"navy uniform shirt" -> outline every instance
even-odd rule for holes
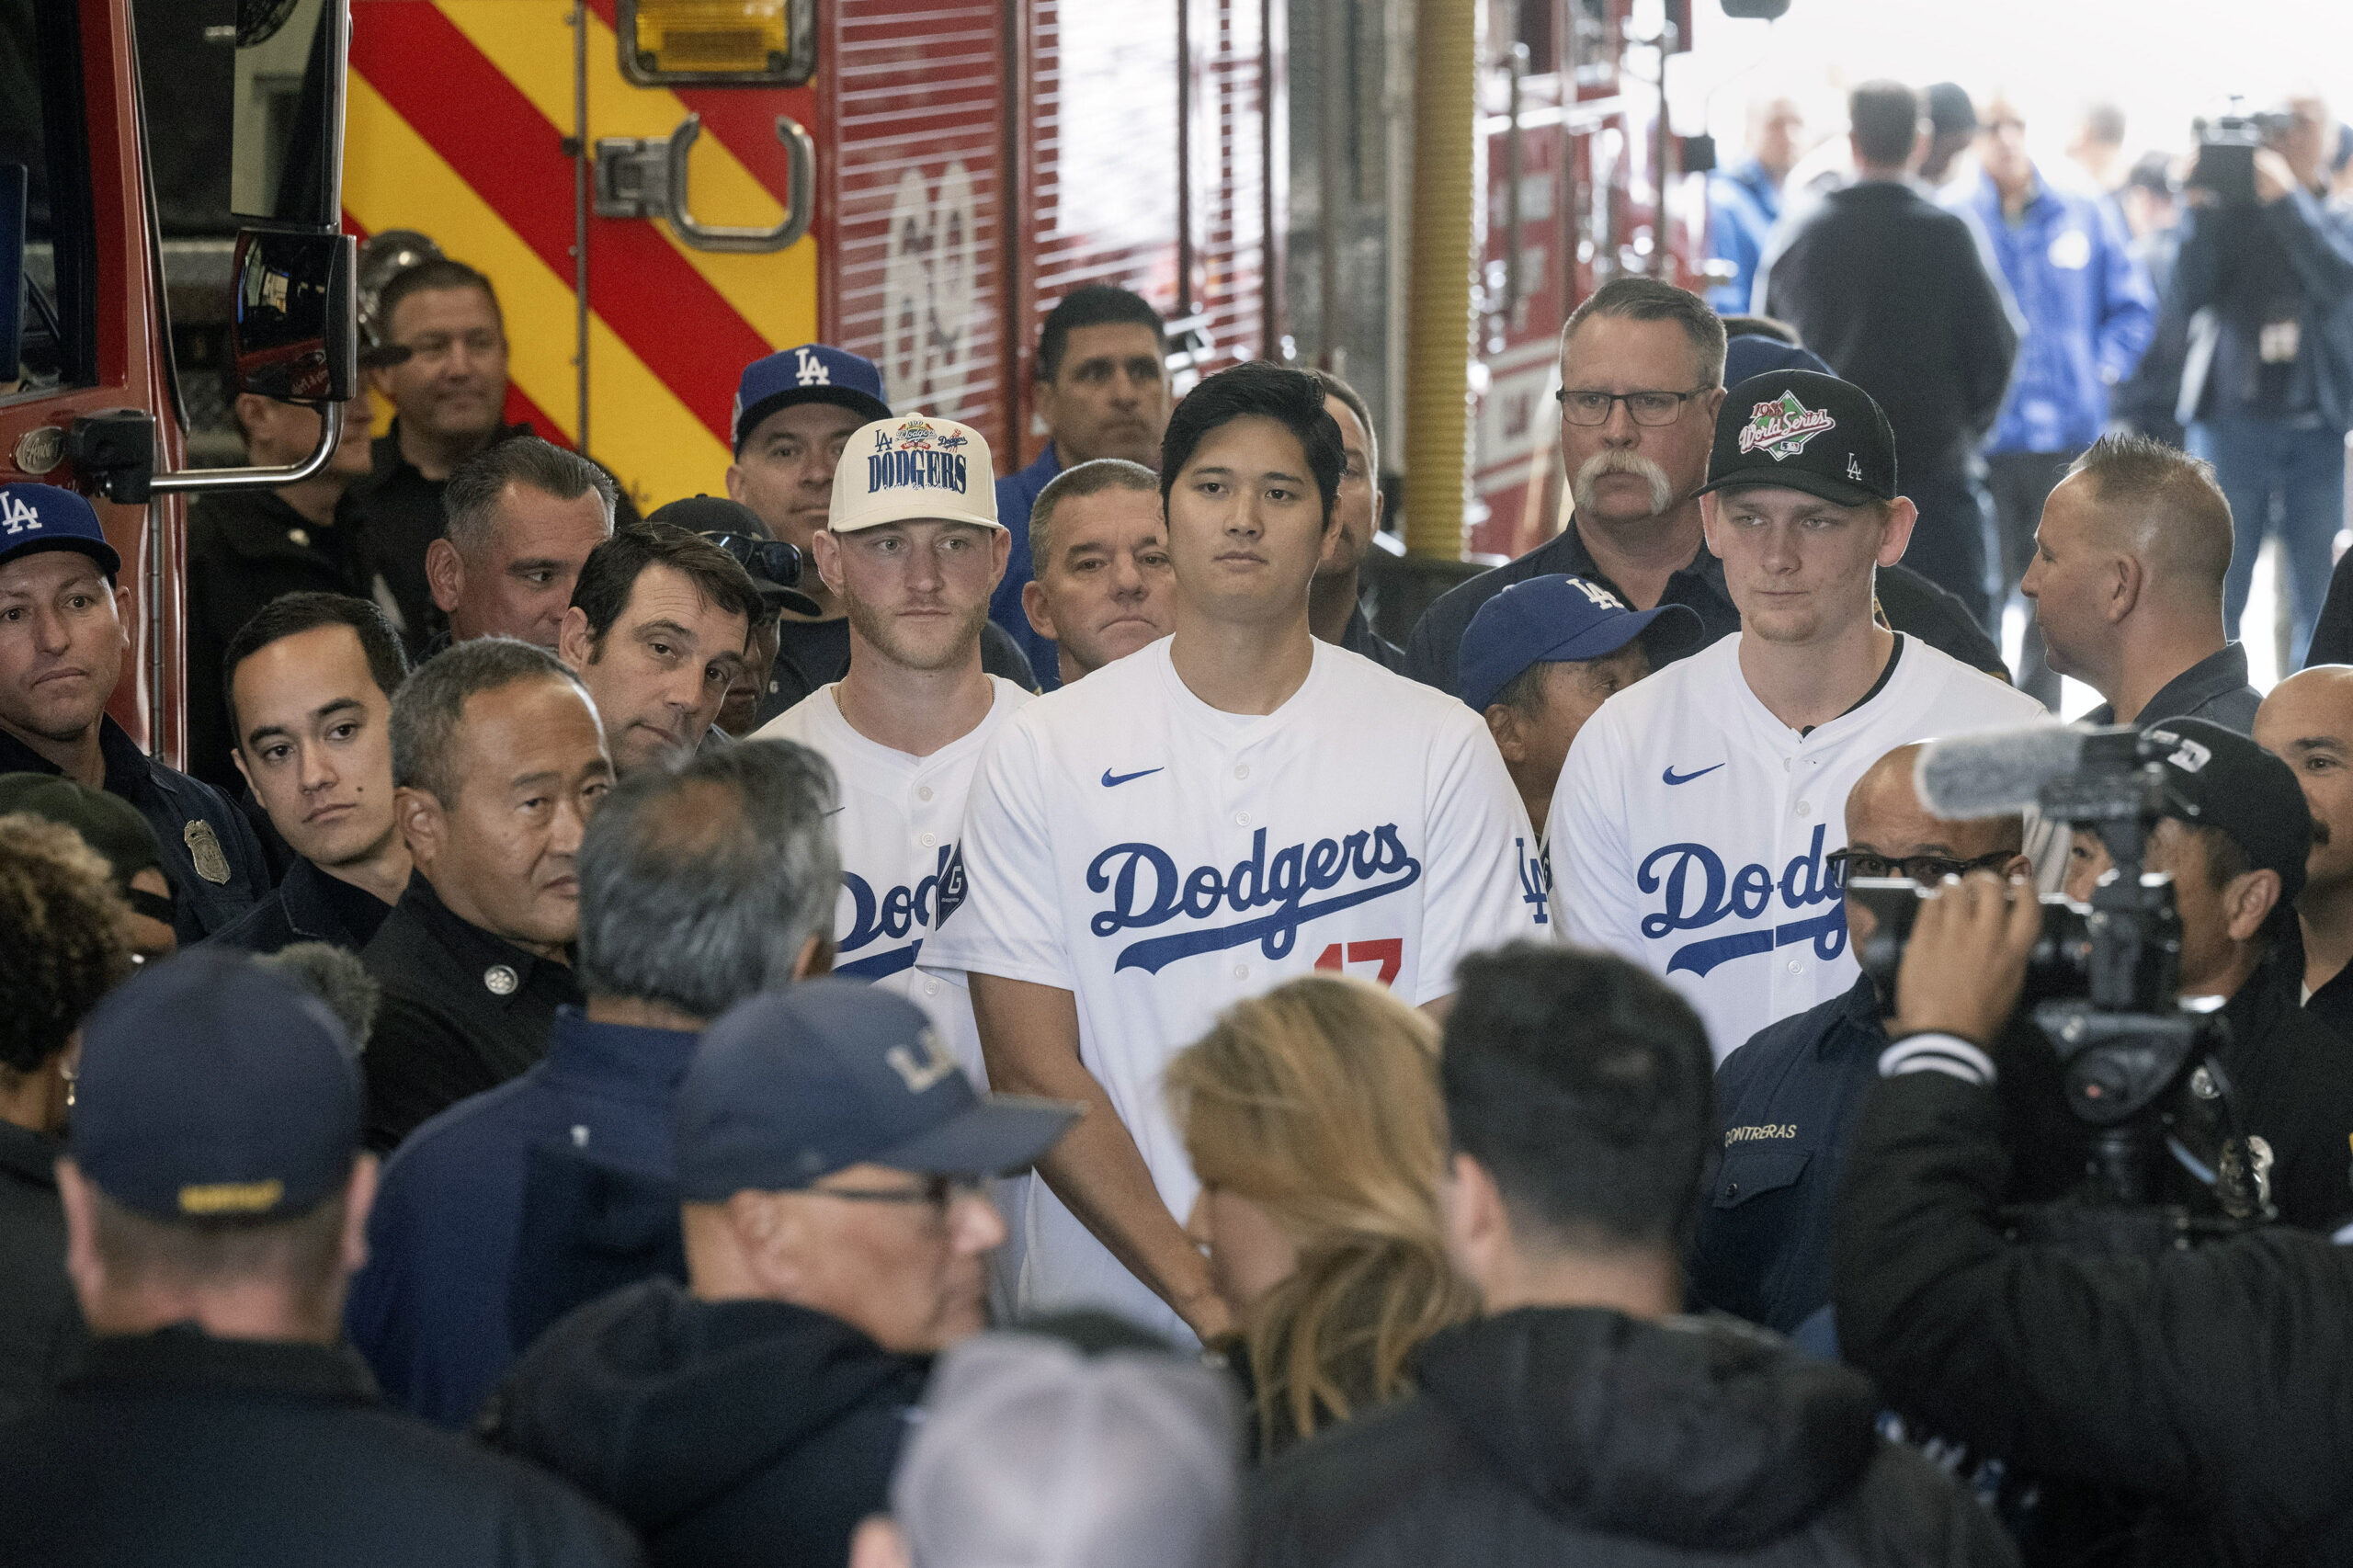
[[[390,1151],[418,1125],[460,1100],[492,1088],[522,1074],[546,1055],[558,1008],[584,1001],[572,968],[532,954],[457,916],[418,871],[361,957],[383,993],[364,1060],[368,1092],[367,1144],[379,1152]]]
[[[189,947],[234,923],[270,892],[271,881],[259,842],[244,814],[221,791],[146,756],[109,715],[100,717],[100,748],[106,769],[102,789],[136,807],[154,831],[176,900],[175,929],[180,946]],[[63,771],[12,735],[0,731],[0,773],[27,772],[60,777]]]
[[[1690,1287],[1703,1303],[1789,1334],[1830,1301],[1832,1218],[1847,1136],[1888,1040],[1871,979],[1865,974],[1847,993],[1762,1029],[1722,1063],[1717,1085],[1721,1136],[1694,1244]]]
[[[1348,651],[1371,659],[1392,673],[1407,675],[1405,653],[1375,632],[1362,607],[1359,603],[1355,608],[1337,645]]]
[[[265,955],[299,942],[320,942],[356,952],[367,947],[391,913],[392,907],[364,889],[337,878],[298,856],[275,892],[250,909],[240,920],[208,939],[214,944]]]
[[[2234,642],[2173,677],[2151,698],[2133,722],[2142,730],[2170,720],[2193,717],[2208,720],[2242,734],[2249,734],[2262,697],[2249,685],[2247,659],[2242,643]],[[2115,724],[2113,706],[2104,703],[2085,715],[2083,722],[2097,727]]]

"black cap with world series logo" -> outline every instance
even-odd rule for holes
[[[1858,506],[1898,497],[1895,437],[1886,415],[1870,395],[1856,384],[1813,371],[1783,369],[1751,377],[1730,389],[1718,415],[1704,493],[1739,488],[1769,487],[1799,491],[1841,506]]]

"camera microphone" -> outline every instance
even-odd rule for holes
[[[1915,767],[1915,785],[1923,807],[1935,817],[1957,820],[2008,815],[2036,805],[2045,784],[2076,775],[2088,736],[2097,733],[2047,722],[2036,726],[1930,741],[1924,748]]]

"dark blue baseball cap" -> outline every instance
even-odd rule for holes
[[[1665,603],[1647,611],[1634,611],[1608,587],[1583,577],[1550,574],[1509,585],[1481,606],[1463,633],[1458,659],[1458,687],[1463,701],[1482,712],[1522,673],[1537,663],[1582,661],[1607,657],[1640,636],[1654,665],[1696,647],[1705,633],[1698,614],[1686,605]]]
[[[1083,1108],[1066,1102],[978,1093],[919,1007],[902,996],[855,982],[828,978],[756,996],[733,1008],[707,1028],[674,1102],[674,1133],[681,1195],[689,1202],[720,1202],[745,1189],[773,1191],[803,1188],[834,1171],[866,1162],[926,1175],[976,1177],[1021,1169],[1054,1144]]]
[[[119,552],[106,540],[96,511],[85,498],[70,490],[38,483],[19,483],[0,487],[0,566],[18,557],[43,551],[68,550],[85,554],[98,562],[111,582],[120,572]]]
[[[880,369],[872,361],[846,350],[823,344],[807,344],[755,360],[742,374],[734,401],[732,425],[733,450],[739,456],[750,433],[767,416],[779,409],[801,403],[827,402],[854,411],[864,424],[892,417]]]
[[[1805,370],[1825,375],[1834,374],[1828,364],[1809,349],[1761,334],[1738,334],[1728,339],[1723,375],[1727,387],[1734,386],[1753,377],[1776,370]]]
[[[100,1002],[85,1020],[68,1150],[80,1170],[114,1201],[139,1212],[168,1220],[291,1218],[343,1189],[359,1151],[365,1093],[340,1023],[316,996],[238,953],[199,949],[146,970]]]

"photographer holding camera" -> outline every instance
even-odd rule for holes
[[[2121,1256],[2012,1240],[2003,1205],[2013,1188],[2012,1122],[1995,1085],[2010,1067],[2036,1076],[2008,1027],[2044,920],[2029,882],[1978,874],[1925,898],[1898,971],[1896,1018],[1848,1155],[1834,1246],[1834,1295],[1841,1348],[1906,1416],[2049,1483],[2123,1490],[2137,1500],[2130,1539],[2109,1540],[2099,1561],[2283,1564],[2353,1561],[2353,1475],[2342,1460],[2353,1430],[2353,1362],[2344,1352],[2344,1324],[2353,1318],[2353,1254],[2288,1225],[2259,1228],[2198,1249]],[[2159,865],[2165,840],[2200,842],[2172,859],[2186,883],[2211,870],[2219,835],[2253,865],[2225,881],[2219,900],[2247,915],[2258,902],[2232,892],[2291,879],[2279,863],[2297,813],[2241,749],[2251,744],[2212,725],[2183,721],[2165,767],[2169,793],[2202,823],[2161,822],[2149,859]],[[2198,894],[2183,888],[2184,982],[2195,971],[2188,953],[2214,934],[2193,929]],[[2274,850],[2238,838],[2259,814],[2292,819],[2259,835]]]
[[[2344,515],[2344,436],[2353,425],[2353,211],[2328,199],[2328,153],[2334,150],[2336,121],[2317,97],[2301,96],[2278,113],[2226,119],[2200,129],[2202,147],[2184,197],[2189,208],[2172,280],[2171,309],[2191,320],[2177,415],[2188,427],[2191,450],[2213,463],[2238,527],[2226,597],[2226,632],[2235,639],[2275,495],[2290,581],[2294,625],[2292,667],[2303,661],[2331,575],[2331,544]]]

